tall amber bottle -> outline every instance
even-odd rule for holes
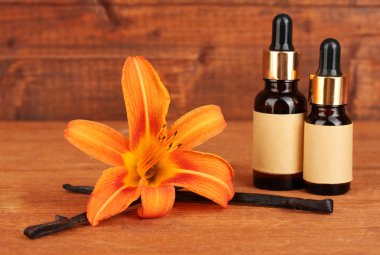
[[[292,19],[286,14],[279,14],[273,18],[272,37],[272,42],[269,48],[263,51],[263,76],[266,87],[255,97],[253,116],[253,183],[255,187],[263,189],[276,190],[289,190],[302,188],[303,184],[302,175],[303,131],[303,125],[305,114],[307,108],[306,99],[298,90],[300,52],[294,50],[292,42]]]
[[[352,122],[348,116],[345,108],[348,101],[348,80],[342,73],[340,67],[340,45],[337,40],[330,38],[323,41],[320,47],[320,58],[319,69],[316,75],[310,75],[309,100],[312,106],[311,112],[305,120],[304,149],[304,177],[306,190],[311,193],[323,195],[338,195],[346,193],[350,188],[350,184],[352,180],[352,154],[353,126]]]

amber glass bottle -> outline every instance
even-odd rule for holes
[[[300,53],[294,50],[292,43],[292,20],[287,14],[279,14],[273,19],[272,42],[268,50],[264,50],[263,61],[263,72],[265,87],[262,91],[257,94],[254,103],[253,146],[253,183],[255,187],[263,189],[276,190],[289,190],[302,188],[303,184],[302,175],[302,162],[303,128],[304,114],[307,110],[306,99],[298,90],[299,70],[299,63]]]
[[[310,77],[310,89],[309,100],[312,106],[311,111],[305,120],[305,134],[304,171],[305,187],[307,191],[314,194],[327,195],[338,195],[346,193],[350,188],[350,183],[352,179],[352,122],[346,112],[348,88],[348,81],[342,74],[340,67],[340,46],[338,41],[334,39],[327,39],[322,42],[320,49],[320,65],[317,74]]]

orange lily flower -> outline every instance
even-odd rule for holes
[[[81,150],[100,161],[113,166],[103,172],[90,197],[87,207],[87,217],[90,223],[94,226],[103,220],[126,210],[129,205],[141,196],[141,204],[137,212],[141,218],[152,218],[166,215],[171,209],[175,200],[175,186],[183,187],[191,191],[207,198],[224,207],[234,195],[233,183],[233,170],[227,161],[215,155],[191,150],[221,132],[227,126],[219,106],[209,105],[197,108],[178,119],[171,127],[167,128],[165,117],[167,113],[170,100],[168,92],[151,64],[142,57],[128,57],[124,65],[122,75],[122,85],[128,119],[129,133],[129,140],[117,131],[105,125],[95,122],[83,120],[74,120],[69,123],[64,133],[67,140]]]

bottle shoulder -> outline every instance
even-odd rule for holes
[[[344,105],[340,106],[320,106],[312,105],[311,113],[307,115],[305,119],[305,122],[310,124],[328,126],[337,126],[348,125],[352,123],[351,119],[349,117],[346,112],[345,107]]]
[[[316,117],[310,114],[305,118],[305,122],[310,124],[326,126],[337,126],[348,125],[352,123],[351,119],[347,116],[342,116],[326,117],[322,118],[320,117]]]
[[[268,91],[264,89],[257,94],[254,101],[254,110],[259,112],[277,114],[286,114],[305,113],[307,110],[307,101],[304,95],[300,91],[296,90],[289,93],[276,93]]]

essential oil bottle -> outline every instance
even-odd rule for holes
[[[346,107],[348,100],[348,80],[342,73],[340,67],[340,45],[337,40],[329,38],[323,41],[320,47],[320,54],[319,69],[316,75],[310,75],[309,100],[311,104],[311,111],[305,120],[304,147],[304,171],[303,176],[305,183],[305,187],[308,192],[321,195],[338,195],[343,194],[349,191],[352,178],[353,124],[346,112]]]
[[[273,18],[272,37],[272,42],[269,49],[264,49],[263,54],[263,75],[265,86],[263,90],[257,94],[254,103],[253,120],[253,158],[252,162],[253,170],[253,185],[258,188],[273,190],[286,190],[299,189],[303,187],[302,173],[303,161],[303,125],[305,114],[307,108],[306,99],[298,90],[300,52],[295,50],[292,43],[292,18],[286,14],[279,14]]]

